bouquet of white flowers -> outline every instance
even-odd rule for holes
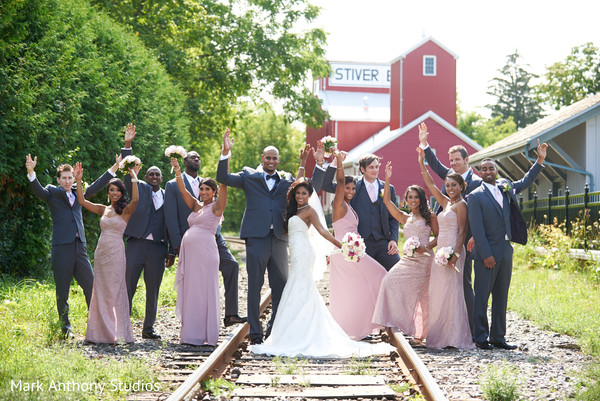
[[[454,251],[453,247],[449,246],[445,247],[443,247],[438,249],[435,255],[434,259],[437,264],[441,266],[445,266],[447,265],[449,260],[454,256]],[[460,273],[458,268],[454,265],[454,269],[459,273]]]
[[[181,146],[171,145],[165,149],[165,156],[170,157],[180,157],[183,159],[187,157],[187,152],[184,147]],[[171,167],[171,174],[173,171],[173,167]]]
[[[321,140],[323,144],[325,152],[325,158],[330,157],[332,153],[331,150],[337,145],[338,141],[337,139],[331,136],[326,136],[321,139]]]
[[[420,246],[421,245],[418,237],[416,236],[412,236],[406,240],[403,246],[403,252],[406,257],[413,257],[416,252],[416,251]],[[422,254],[429,256],[429,253],[426,252]]]
[[[341,252],[346,260],[353,262],[359,262],[364,255],[366,248],[363,238],[358,234],[349,232],[344,235],[342,241]]]
[[[120,170],[125,174],[129,174],[129,170],[137,165],[142,165],[141,160],[137,157],[133,155],[129,155],[122,159],[119,165],[119,170]]]

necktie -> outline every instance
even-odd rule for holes
[[[502,194],[500,190],[496,185],[495,188],[495,192],[494,193],[496,201],[497,201],[502,209],[503,206],[503,199]]]
[[[377,195],[374,184],[367,184],[368,193],[372,202],[375,202],[377,199]]]
[[[199,184],[197,179],[193,179],[191,184],[194,196],[197,198],[199,197]]]
[[[71,192],[67,193],[69,201],[69,202],[71,206],[71,208],[74,204],[75,199],[73,194],[74,193]]]
[[[152,197],[153,197],[153,201],[155,209],[156,210],[158,210],[159,206],[158,204],[157,193],[155,192],[153,192]]]

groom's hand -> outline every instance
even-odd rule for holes
[[[472,237],[471,237],[468,242],[467,245],[467,251],[472,252],[475,244],[474,238]]]
[[[388,253],[389,255],[393,255],[398,254],[398,249],[397,244],[394,240],[390,240],[388,244]]]

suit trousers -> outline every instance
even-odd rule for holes
[[[250,327],[249,337],[253,339],[262,339],[263,331],[259,318],[260,314],[260,304],[261,292],[264,281],[265,270],[267,270],[269,283],[271,289],[272,305],[272,311],[271,318],[267,326],[267,331],[271,327],[275,318],[283,290],[287,281],[289,268],[288,261],[287,241],[278,239],[271,230],[267,236],[263,237],[254,237],[246,238],[247,267],[248,283],[248,296],[247,300],[248,320]]]
[[[84,292],[88,309],[90,304],[92,294],[94,274],[86,251],[86,244],[82,242],[78,237],[74,241],[68,244],[52,245],[51,252],[52,267],[55,281],[57,309],[63,330],[71,328],[70,321],[68,316],[69,310],[68,300],[69,296],[69,290],[73,276]]]
[[[474,255],[470,252],[466,251],[466,255],[463,273],[463,287],[464,293],[465,303],[467,310],[468,317],[471,334],[474,335],[474,329],[475,325],[474,320],[474,293],[472,283],[472,277],[473,261]]]
[[[238,315],[238,287],[239,265],[237,261],[231,253],[222,235],[219,233],[217,236],[217,244],[220,258],[219,269],[223,278],[225,293],[225,316],[229,316]]]
[[[475,326],[474,341],[477,342],[504,342],[506,331],[506,315],[508,295],[512,272],[512,266],[513,248],[507,241],[502,260],[496,263],[495,267],[491,269],[486,268],[482,260],[474,260],[475,275],[474,290],[474,316]],[[487,311],[488,300],[490,295],[492,295],[491,321],[491,329],[488,324]]]
[[[372,235],[368,237],[370,238],[365,239],[366,253],[374,259],[384,267],[388,271],[397,263],[399,262],[400,258],[399,254],[391,255],[388,254],[388,248],[389,240],[384,238],[385,239],[375,240]]]
[[[152,332],[156,317],[158,304],[159,292],[165,268],[165,257],[167,249],[165,242],[156,242],[144,239],[130,237],[127,239],[126,258],[126,283],[130,309],[131,314],[132,303],[140,276],[143,269],[146,292],[145,316],[142,333],[148,333]]]

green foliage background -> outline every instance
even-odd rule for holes
[[[183,110],[184,94],[170,79],[161,65],[135,36],[84,1],[76,0],[9,0],[0,6],[0,142],[0,272],[18,275],[41,272],[48,267],[51,227],[48,207],[30,192],[24,164],[27,153],[39,157],[36,172],[41,184],[55,183],[55,168],[62,163],[80,161],[85,165],[84,180],[91,182],[111,165],[122,144],[122,126],[129,121],[136,122],[139,132],[135,152],[142,160],[153,160],[165,168],[168,160],[160,155],[168,143],[176,143],[186,146],[189,142],[189,121]],[[97,229],[97,217],[85,215],[88,237],[88,251],[95,248]],[[101,202],[105,195],[100,193],[95,200]]]

